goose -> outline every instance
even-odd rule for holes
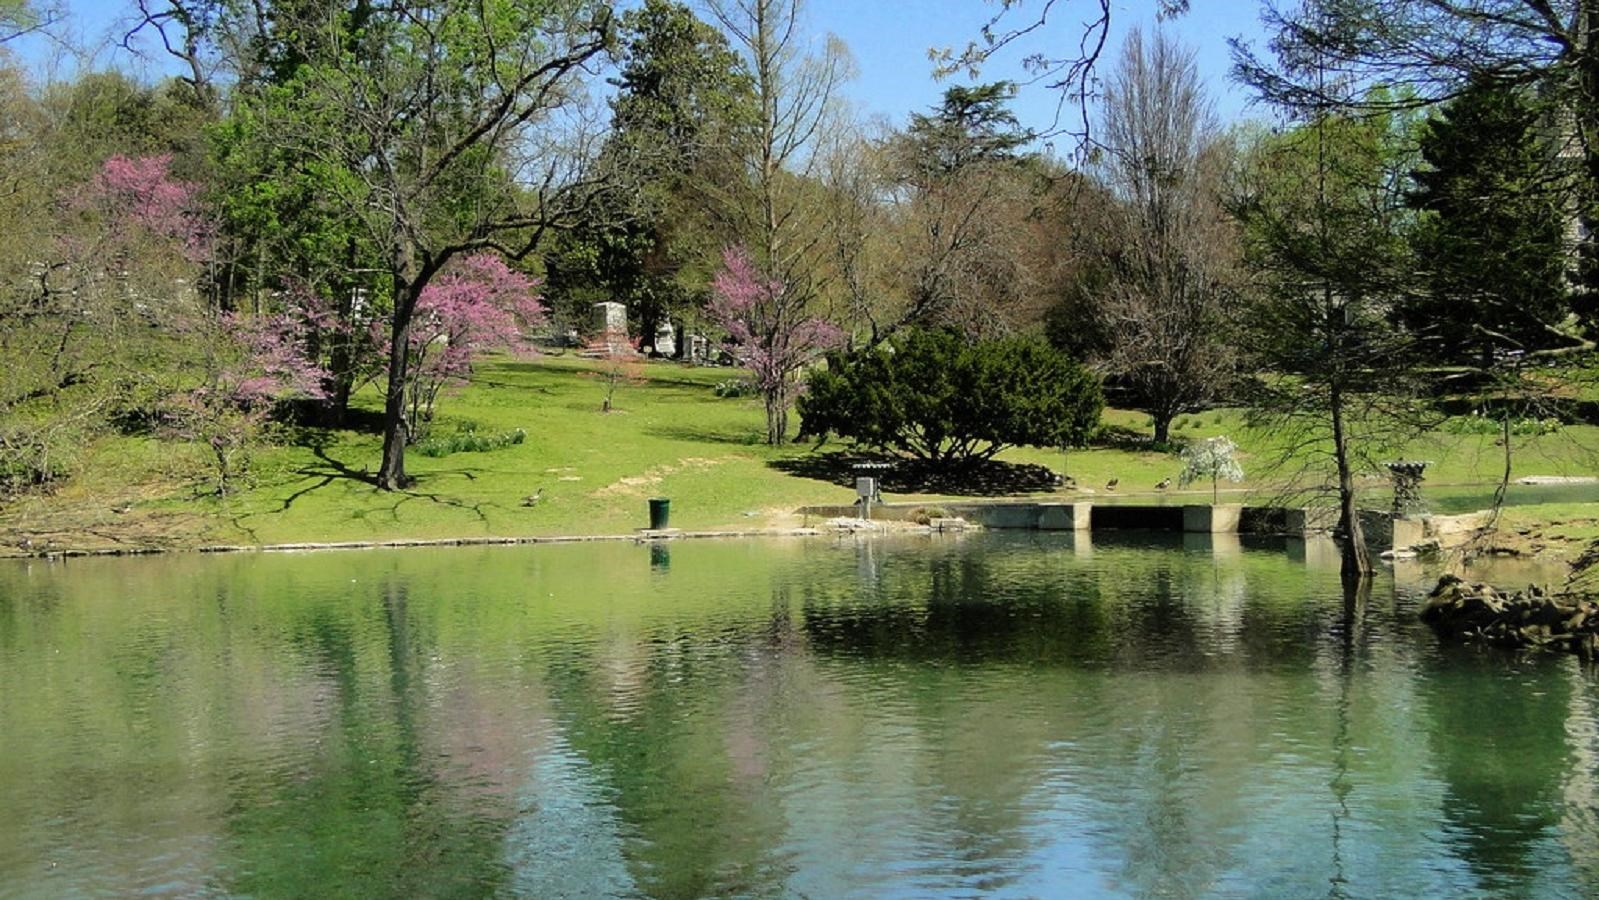
[[[1171,483],[1171,479],[1169,477],[1162,480],[1155,486],[1157,490],[1162,491],[1167,490]]]
[[[1106,483],[1106,491],[1115,490],[1119,482],[1119,479],[1113,477]]]
[[[534,493],[522,498],[521,505],[525,507],[531,507],[535,506],[541,501],[544,488],[541,485]]]

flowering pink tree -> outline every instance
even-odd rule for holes
[[[307,352],[308,331],[303,319],[295,315],[257,316],[204,312],[175,324],[175,329],[198,353],[199,385],[173,394],[167,412],[169,429],[177,436],[208,447],[217,495],[229,494],[238,478],[247,473],[250,448],[259,440],[273,413],[289,402],[301,399],[324,400],[327,374]]]
[[[733,246],[723,252],[723,269],[714,277],[708,313],[712,319],[729,334],[729,342],[746,361],[765,400],[768,444],[779,445],[786,439],[788,408],[795,392],[797,371],[842,341],[843,331],[823,319],[805,316],[805,299],[778,279],[766,276],[744,246]]]
[[[138,303],[140,311],[179,312],[192,298],[192,288],[203,281],[214,250],[216,227],[203,206],[200,185],[172,178],[168,155],[133,158],[115,155],[104,162],[97,172],[63,198],[60,209],[63,214],[53,248],[58,264],[51,267],[47,288],[100,304]]]
[[[202,262],[209,258],[216,233],[215,224],[202,212],[199,184],[174,180],[170,174],[171,155],[162,154],[147,157],[131,158],[119,155],[108,158],[90,184],[84,198],[88,204],[111,213],[109,225],[113,235],[125,240],[142,236],[177,241],[190,262]]]
[[[464,382],[470,374],[473,357],[489,349],[530,350],[522,332],[545,324],[546,312],[537,292],[538,281],[510,268],[499,256],[479,254],[461,259],[431,281],[419,297],[408,337],[406,383],[407,437],[411,444],[425,436],[437,396],[446,385]]]

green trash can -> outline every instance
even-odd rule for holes
[[[663,530],[667,528],[669,523],[670,502],[669,498],[649,498],[649,529],[654,530]]]

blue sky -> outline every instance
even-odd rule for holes
[[[902,124],[910,111],[922,111],[936,103],[947,84],[933,81],[927,52],[930,47],[962,47],[978,35],[980,26],[993,14],[995,4],[981,0],[811,0],[809,15],[816,31],[831,31],[845,40],[854,54],[859,75],[848,91],[859,108]],[[1266,115],[1261,109],[1249,109],[1249,92],[1228,81],[1230,62],[1227,38],[1237,36],[1258,43],[1262,41],[1256,0],[1192,0],[1190,13],[1164,25],[1195,49],[1200,69],[1223,120]],[[1024,52],[1062,53],[1075,46],[1082,19],[1099,8],[1095,0],[1060,0],[1046,30],[1032,37]],[[1113,4],[1113,28],[1107,48],[1107,63],[1113,63],[1123,35],[1135,24],[1153,27],[1153,0],[1119,0]],[[1046,128],[1055,116],[1057,96],[1041,86],[1024,87],[1014,106],[1026,126]],[[992,62],[982,73],[983,80],[1024,80],[1020,52]],[[1025,13],[1039,1],[1030,0],[1012,15]]]
[[[936,47],[963,47],[995,10],[991,0],[810,0],[808,15],[814,33],[834,32],[850,46],[859,74],[846,90],[859,112],[903,125],[910,112],[931,108],[949,83],[933,81],[927,50]],[[1166,25],[1196,50],[1201,72],[1224,120],[1265,113],[1249,107],[1248,92],[1228,81],[1229,58],[1226,40],[1233,36],[1260,41],[1257,0],[1192,0],[1190,13]],[[67,0],[69,27],[80,44],[93,47],[121,36],[115,24],[133,9],[129,0]],[[1095,0],[1059,0],[1048,29],[1032,37],[1025,51],[1051,52],[1074,45],[1080,19],[1098,8]],[[1041,86],[1025,87],[1014,105],[1025,126],[1046,128],[1054,118],[1057,97]],[[1113,6],[1114,27],[1107,51],[1112,60],[1122,35],[1133,23],[1151,25],[1153,0],[1116,0]],[[164,74],[166,63],[151,49],[150,61],[131,60],[123,50],[103,49],[95,60],[97,65],[114,65],[147,78]],[[1024,79],[1019,52],[993,61],[982,73],[983,80]],[[31,39],[18,49],[31,63],[42,64],[52,53],[46,42]],[[1041,0],[1025,0],[1019,14],[1038,6]]]

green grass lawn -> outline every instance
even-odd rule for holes
[[[57,546],[171,545],[626,533],[647,523],[647,497],[671,497],[674,527],[751,529],[798,523],[791,513],[801,505],[849,503],[854,491],[825,481],[787,474],[769,463],[841,448],[836,441],[817,452],[807,445],[770,449],[763,442],[763,414],[759,398],[716,398],[711,386],[741,373],[655,362],[643,365],[644,381],[619,387],[613,412],[600,412],[605,387],[594,364],[566,356],[532,360],[492,359],[482,364],[471,385],[441,398],[435,430],[446,434],[468,419],[485,432],[525,429],[526,441],[503,449],[430,458],[414,452],[407,459],[416,485],[402,494],[377,491],[367,477],[377,469],[382,438],[367,432],[308,430],[295,441],[256,450],[252,463],[253,487],[221,499],[206,494],[204,458],[196,447],[143,437],[112,436],[89,450],[83,471],[52,496],[26,499],[0,511],[0,547],[51,540]],[[1002,458],[1067,469],[1094,498],[1209,497],[1209,485],[1158,494],[1153,486],[1180,473],[1176,455],[1105,447],[1070,452],[1019,447]],[[1264,500],[1282,494],[1294,467],[1279,465],[1271,431],[1247,427],[1241,412],[1220,410],[1180,418],[1173,437],[1195,439],[1225,434],[1241,444],[1248,483],[1224,486],[1232,499]],[[1483,484],[1497,479],[1503,461],[1492,437],[1438,435],[1401,449],[1404,455],[1432,460],[1428,484]],[[1517,442],[1516,475],[1594,474],[1599,428],[1579,426]],[[1144,415],[1110,409],[1106,422],[1148,434]],[[358,406],[374,410],[380,398],[371,389],[357,397]],[[1369,476],[1377,504],[1387,495],[1384,480]],[[1121,482],[1113,496],[1103,488],[1111,477]],[[522,499],[537,493],[540,501],[527,507]]]

